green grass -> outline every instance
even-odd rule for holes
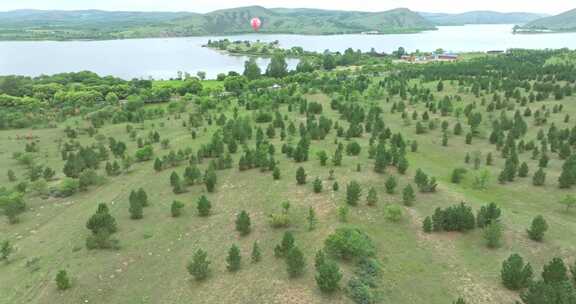
[[[217,193],[207,194],[202,186],[189,187],[187,193],[174,196],[169,185],[171,169],[155,173],[150,162],[136,164],[130,173],[109,179],[105,184],[65,199],[31,197],[27,199],[29,208],[18,225],[8,225],[4,218],[0,222],[0,239],[10,239],[18,249],[8,263],[0,265],[0,303],[351,303],[341,291],[332,296],[324,296],[317,290],[314,279],[313,258],[326,236],[339,227],[350,225],[362,228],[374,241],[378,249],[377,259],[383,264],[383,303],[414,304],[448,304],[461,295],[474,300],[470,303],[513,303],[516,295],[504,289],[499,282],[500,264],[510,253],[520,252],[537,270],[553,256],[569,257],[575,249],[576,214],[565,214],[556,202],[569,191],[557,190],[556,183],[561,161],[553,158],[547,171],[547,186],[538,189],[531,185],[531,177],[505,185],[497,185],[496,178],[503,161],[486,139],[475,139],[472,145],[464,145],[464,136],[450,136],[448,147],[441,147],[441,128],[424,135],[416,135],[414,123],[406,127],[399,114],[389,114],[391,103],[379,102],[385,109],[385,120],[393,130],[419,142],[419,153],[409,153],[410,169],[404,177],[390,169],[385,176],[372,172],[373,161],[368,159],[368,136],[359,139],[363,149],[359,157],[344,157],[343,166],[335,168],[340,191],[335,193],[331,190],[332,181],[327,180],[330,167],[320,167],[315,155],[317,151],[326,150],[331,156],[336,146],[334,130],[324,141],[313,141],[308,162],[301,164],[308,173],[308,185],[297,187],[294,176],[298,166],[279,153],[281,143],[278,137],[274,140],[282,174],[281,181],[274,181],[270,174],[254,170],[239,172],[236,166],[239,154],[234,156],[234,168],[218,172]],[[421,220],[436,208],[466,201],[476,209],[491,201],[502,207],[505,228],[505,243],[502,248],[490,250],[485,247],[481,232],[425,234],[421,232]],[[38,135],[41,149],[37,160],[56,169],[60,179],[63,164],[55,141],[64,136],[62,124],[58,129],[0,131],[0,167],[4,170],[13,169],[22,181],[25,170],[11,158],[12,153],[22,151],[25,141],[16,140],[16,135]],[[267,215],[280,210],[282,201],[290,201],[293,222],[289,230],[295,232],[296,242],[305,254],[309,266],[304,276],[294,280],[288,279],[284,262],[273,257],[273,248],[280,240],[285,229],[272,229],[267,222]],[[89,232],[85,227],[86,221],[101,201],[108,204],[119,225],[119,231],[115,236],[122,242],[120,251],[86,251],[84,241]],[[384,218],[383,211],[385,204],[401,204],[401,189],[411,181],[418,167],[440,180],[439,192],[434,194],[418,194],[415,207],[405,209],[401,223],[391,223]],[[200,144],[208,141],[215,127],[200,128],[197,140],[193,140],[180,121],[172,117],[143,123],[139,134],[144,135],[155,129],[171,141],[171,149],[192,147],[196,152]],[[475,151],[494,152],[495,165],[489,168],[491,179],[488,190],[478,191],[470,187],[474,169],[463,163],[465,153]],[[206,249],[212,262],[212,275],[206,282],[199,283],[192,280],[185,267],[196,248]],[[351,209],[348,223],[339,223],[336,208],[344,203],[345,185],[352,180],[358,180],[363,188],[362,205]],[[129,220],[128,193],[140,187],[146,188],[151,206],[144,209],[144,220]],[[528,241],[525,231],[532,218],[539,214],[544,215],[552,227],[542,244]],[[225,266],[226,253],[232,244],[239,244],[243,257],[242,269],[236,274],[227,273]],[[234,228],[235,214],[245,209],[252,218],[253,232],[240,238]],[[133,153],[137,144],[128,138],[124,125],[107,125],[98,132],[129,143],[128,152]],[[66,269],[72,278],[73,289],[58,293],[53,279],[60,269]],[[196,199],[205,193],[214,205],[211,217],[203,218],[196,216]],[[549,124],[566,127],[562,120],[565,113],[576,113],[576,97],[563,101],[564,112],[552,115]],[[458,186],[449,182],[452,169],[463,166],[469,169],[466,180]],[[263,251],[263,261],[257,265],[249,262],[250,247],[257,239]],[[336,121],[339,115],[330,109],[328,96],[317,94],[305,97],[323,103],[325,114]],[[390,173],[399,177],[398,192],[393,195],[385,194],[384,181]],[[310,206],[314,207],[319,219],[318,229],[308,232],[305,217]],[[364,199],[370,185],[377,188],[380,200],[376,207],[366,207]],[[186,205],[180,218],[170,218],[170,204],[176,198]],[[324,181],[324,192],[313,194],[311,182],[317,175]],[[526,152],[520,158],[529,162],[531,174],[536,170],[536,164]],[[39,270],[33,271],[26,263],[38,257]],[[203,81],[204,87],[222,87],[219,81]],[[95,141],[83,134],[79,140],[84,146]],[[304,117],[293,112],[287,115],[294,121],[303,121]],[[342,265],[346,278],[351,276],[352,265]],[[534,137],[539,127],[530,125],[528,138]],[[447,90],[439,95],[457,93],[450,84],[446,83]],[[460,93],[467,103],[476,100],[472,95]],[[13,186],[2,173],[0,184]],[[163,81],[154,84],[167,87],[175,82]],[[169,153],[155,145],[156,155]],[[547,101],[533,106],[550,105],[560,102]],[[482,128],[487,131],[489,125],[486,116]],[[456,118],[446,117],[450,124],[452,128]],[[362,164],[362,172],[356,172],[356,164]],[[415,108],[422,114],[423,104]]]

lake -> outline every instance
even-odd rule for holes
[[[214,78],[219,73],[230,71],[242,72],[246,56],[230,56],[201,46],[209,40],[228,38],[234,40],[243,40],[280,41],[281,46],[287,48],[299,46],[311,51],[323,51],[327,49],[334,51],[342,51],[350,47],[367,51],[373,48],[380,52],[391,52],[401,46],[410,51],[432,51],[440,48],[452,52],[503,50],[510,48],[530,48],[534,49],[553,48],[566,48],[576,49],[576,33],[541,34],[537,35],[512,35],[512,25],[467,25],[465,26],[441,26],[438,30],[412,34],[372,35],[345,35],[323,36],[254,34],[222,37],[161,38],[105,41],[81,41],[59,42],[49,41],[27,42],[0,42],[0,75],[14,74],[32,76],[86,70],[93,71],[101,75],[111,75],[127,79],[134,78],[144,78],[167,79],[176,76],[178,71],[188,72],[194,74],[198,71],[206,71],[208,78]],[[259,64],[265,69],[269,59],[258,59]],[[298,61],[289,60],[289,67],[294,68]]]

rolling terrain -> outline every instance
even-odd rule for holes
[[[538,19],[529,23],[522,27],[522,30],[529,31],[548,31],[557,32],[576,31],[576,8],[558,15]]]
[[[108,12],[104,11],[43,11],[25,10],[0,13],[0,40],[36,40],[111,39],[157,37],[173,37],[251,33],[250,20],[258,16],[263,22],[261,33],[315,34],[319,35],[353,33],[372,31],[383,33],[395,33],[414,32],[435,29],[434,25],[419,15],[407,9],[398,9],[375,13],[320,10],[310,9],[269,9],[257,6],[215,11],[207,14],[179,13]]]
[[[239,76],[231,74],[218,81],[204,81],[193,78],[168,81],[124,80],[84,72],[34,78],[0,77],[0,169],[0,206],[4,212],[0,222],[0,242],[14,249],[0,264],[0,303],[220,303],[349,303],[446,304],[461,298],[470,304],[530,304],[532,282],[554,287],[540,278],[543,267],[556,257],[566,262],[563,282],[567,296],[576,296],[574,276],[576,268],[576,209],[559,203],[574,193],[576,182],[576,103],[573,52],[517,50],[504,55],[483,55],[453,63],[421,64],[365,64],[349,57],[337,68],[313,64],[303,72],[287,73],[276,60],[267,76],[258,71]],[[517,291],[510,290],[502,284],[502,261],[517,253],[533,268],[533,277]],[[473,223],[466,229],[452,229],[448,215],[428,231],[425,223],[435,212],[464,202],[470,209]],[[317,281],[320,249],[343,276],[334,291],[322,292]],[[287,258],[277,249],[290,232],[304,260],[305,269],[293,276]],[[493,202],[500,211],[491,224],[501,227],[497,246],[490,246],[481,210]],[[201,248],[210,260],[208,276],[199,280],[188,266]],[[549,226],[542,240],[532,240],[527,233],[534,218],[542,214]],[[97,220],[104,203],[107,215],[115,219],[115,229],[92,230],[93,225],[109,223]],[[240,251],[240,268],[231,271],[229,253],[234,244]],[[250,230],[241,234],[237,222],[242,210],[250,215]],[[56,288],[55,277],[64,270],[70,278],[69,288]],[[134,198],[132,192],[142,188],[147,195],[146,205]],[[261,250],[261,260],[252,260],[255,241]],[[207,214],[201,205],[202,197],[212,203]],[[25,208],[8,208],[19,201],[25,202]],[[320,62],[329,62],[330,54],[322,54]],[[338,231],[357,231],[348,238]],[[545,181],[539,183],[538,172],[545,172]],[[361,192],[353,196],[353,185],[359,185]],[[182,203],[175,214],[175,201]]]

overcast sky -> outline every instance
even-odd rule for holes
[[[549,0],[543,1],[529,0],[396,0],[0,0],[0,11],[19,9],[62,9],[66,10],[81,9],[123,10],[142,11],[183,11],[206,12],[218,9],[251,5],[259,5],[267,7],[301,7],[344,10],[381,11],[401,7],[406,7],[414,11],[433,12],[446,12],[455,13],[473,10],[492,10],[506,12],[519,12],[517,11],[555,14],[576,8],[576,0]]]

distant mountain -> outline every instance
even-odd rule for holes
[[[364,12],[309,9],[269,9],[258,6],[250,6],[216,11],[205,14],[182,12],[113,12],[93,10],[79,11],[56,11],[22,10],[6,12],[0,12],[0,39],[31,40],[53,39],[58,40],[85,39],[109,39],[155,37],[170,37],[235,34],[251,33],[250,20],[254,17],[259,17],[262,21],[261,33],[323,34],[359,33],[363,32],[396,33],[415,32],[435,29],[435,25],[416,13],[404,8],[381,12]]]
[[[576,8],[558,15],[542,18],[531,22],[520,28],[523,31],[550,31],[554,32],[571,31],[576,31]]]
[[[537,19],[548,16],[543,14],[526,13],[520,12],[508,13],[504,13],[492,11],[473,11],[457,14],[431,13],[420,13],[424,18],[437,25],[453,25],[476,24],[524,24]]]

